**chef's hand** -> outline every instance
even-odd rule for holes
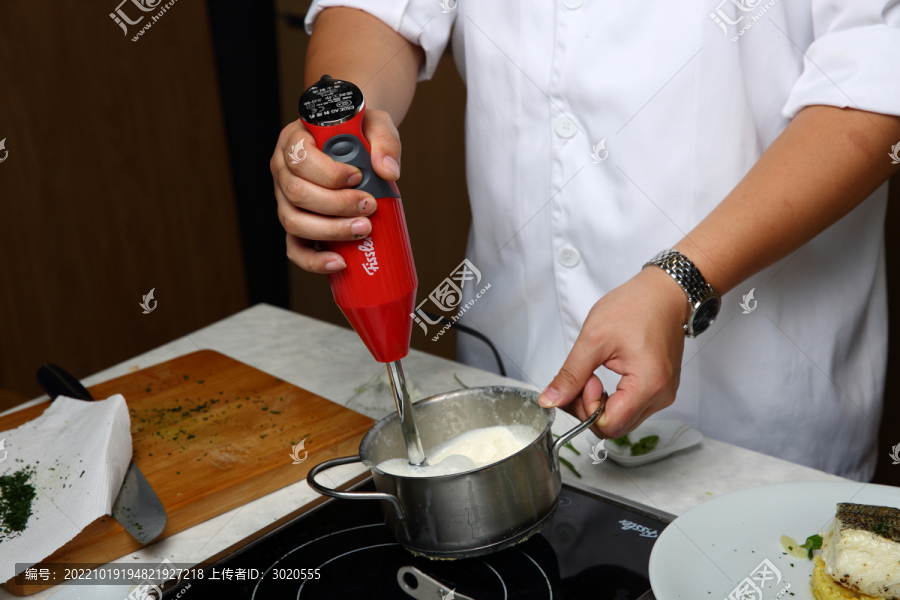
[[[273,176],[279,219],[287,234],[287,254],[290,260],[305,270],[318,273],[332,273],[347,267],[339,254],[328,251],[316,251],[315,241],[352,240],[367,236],[371,231],[371,223],[368,218],[378,207],[371,194],[350,188],[362,181],[359,168],[335,161],[318,149],[312,135],[299,119],[283,129],[270,162],[270,169]],[[398,132],[389,114],[383,111],[371,110],[366,112],[363,123],[363,131],[372,148],[372,164],[376,174],[389,181],[396,181],[400,174],[400,145]],[[302,139],[304,144],[294,153],[300,160],[291,157],[292,150]]]
[[[652,414],[672,404],[678,387],[685,336],[683,326],[690,312],[685,293],[670,276],[657,267],[647,267],[629,281],[608,293],[593,306],[574,345],[561,370],[538,400],[544,406],[559,406],[583,421],[598,408],[603,386],[594,371],[602,365],[622,376],[614,393],[610,395],[606,409],[591,429],[601,438],[615,439],[632,431]]]

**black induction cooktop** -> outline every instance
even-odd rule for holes
[[[540,533],[512,548],[482,557],[450,561],[434,561],[413,555],[397,543],[385,525],[378,501],[330,500],[242,547],[215,563],[206,566],[203,579],[192,578],[186,600],[218,599],[267,600],[393,600],[459,598],[480,600],[652,600],[647,566],[653,543],[674,517],[605,493],[563,485],[556,513]],[[168,585],[163,599],[172,600],[184,585]],[[236,573],[239,568],[257,577],[225,578],[225,573]],[[354,489],[375,491],[370,477]]]

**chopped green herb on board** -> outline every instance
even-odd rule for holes
[[[12,474],[0,476],[0,529],[0,541],[15,537],[26,528],[28,520],[32,513],[32,504],[36,494],[35,486],[29,482],[35,471],[33,467],[28,466]]]

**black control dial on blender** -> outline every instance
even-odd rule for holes
[[[338,126],[348,122],[360,115],[364,105],[363,95],[357,86],[349,82],[330,78],[326,75],[304,93],[299,100],[299,113],[302,120],[310,125],[322,127]],[[341,132],[329,138],[322,146],[321,150],[336,161],[341,162],[357,167],[362,175],[362,181],[353,188],[370,193],[375,199],[401,196],[388,183],[374,172],[371,163],[371,157],[360,139],[351,133],[345,133],[348,128],[336,128]]]
[[[349,121],[362,110],[364,103],[362,92],[357,86],[349,82],[331,78],[326,75],[304,92],[299,101],[299,115],[306,122],[314,125],[323,126],[337,125]]]

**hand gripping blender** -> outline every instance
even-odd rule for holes
[[[321,150],[333,159],[359,168],[363,179],[355,188],[371,193],[377,203],[377,209],[369,218],[373,227],[370,236],[352,241],[321,242],[322,247],[341,255],[348,267],[328,276],[336,303],[377,361],[387,364],[410,464],[421,465],[425,458],[412,410],[411,401],[400,361],[409,351],[417,284],[417,278],[399,191],[395,183],[385,181],[374,172],[371,163],[371,148],[362,131],[365,103],[361,90],[354,84],[325,75],[302,94],[299,103],[299,115]]]

